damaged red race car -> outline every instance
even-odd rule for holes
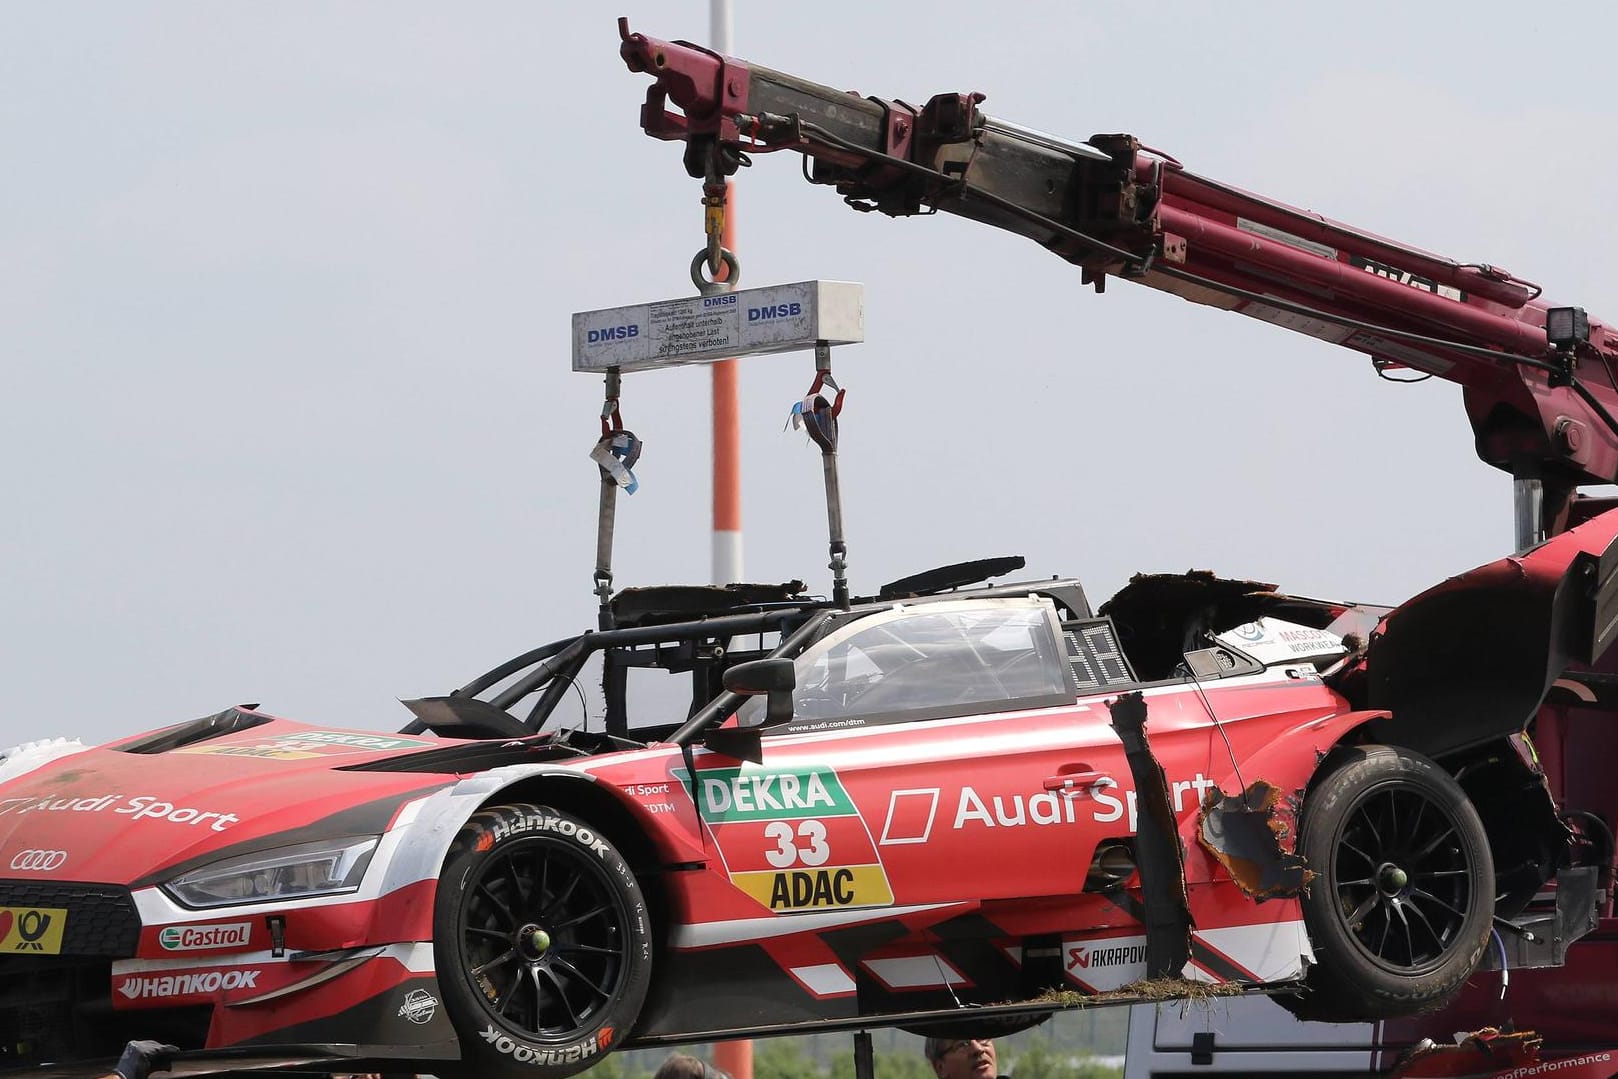
[[[1555,696],[1604,692],[1587,670],[1613,639],[1614,511],[1524,553],[1450,580],[1392,611],[1288,597],[1265,585],[1198,574],[1139,577],[1095,611],[1075,579],[981,586],[1022,564],[1007,558],[932,570],[845,605],[801,596],[801,585],[628,589],[612,598],[610,628],[555,642],[512,659],[449,696],[410,702],[416,719],[397,735],[295,723],[246,706],[97,748],[62,741],[19,747],[0,766],[0,1047],[7,1067],[105,1057],[136,1035],[243,1063],[341,1062],[341,1069],[565,1077],[616,1048],[893,1024],[924,1031],[1009,1031],[1065,1006],[1134,999],[1179,979],[1270,993],[1312,1018],[1363,1019],[1437,1007],[1482,967],[1554,964],[1593,920],[1597,866],[1611,842],[1561,818],[1546,789],[1527,727]]]

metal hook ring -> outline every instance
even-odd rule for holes
[[[703,274],[708,262],[708,253],[706,248],[698,251],[692,261],[690,271],[691,280],[700,292],[704,295],[733,291],[740,279],[740,266],[736,255],[728,249],[721,248],[720,257],[727,269],[727,275],[724,281],[711,280]]]

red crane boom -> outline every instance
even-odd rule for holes
[[[1104,134],[1074,143],[990,117],[981,110],[982,94],[939,94],[920,107],[837,90],[680,41],[666,42],[631,32],[620,19],[621,54],[631,70],[653,76],[640,124],[653,137],[686,142],[685,169],[698,179],[729,175],[752,153],[791,150],[807,155],[810,182],[832,186],[853,208],[899,216],[941,210],[1026,236],[1077,266],[1099,293],[1110,276],[1128,279],[1198,302],[1253,317],[1367,354],[1380,372],[1402,369],[1459,383],[1481,459],[1517,479],[1519,534],[1524,544],[1567,527],[1573,495],[1581,484],[1618,482],[1618,332],[1576,307],[1555,307],[1542,300],[1539,286],[1492,265],[1448,259],[1190,172],[1180,162],[1126,134]]]

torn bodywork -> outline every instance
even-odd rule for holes
[[[1130,656],[1145,679],[1170,677],[1188,652],[1205,647],[1211,637],[1269,616],[1303,627],[1333,631],[1350,653],[1357,652],[1369,630],[1390,610],[1386,607],[1350,604],[1294,596],[1277,591],[1274,584],[1251,580],[1222,578],[1207,570],[1195,570],[1180,574],[1137,574],[1099,609],[1098,614],[1110,616],[1129,645]]]
[[[1438,757],[1523,731],[1554,684],[1572,664],[1595,665],[1618,634],[1618,514],[1598,517],[1518,556],[1504,558],[1444,582],[1398,607],[1372,637],[1367,662],[1368,707],[1393,712],[1378,737]]]
[[[1184,857],[1177,832],[1169,785],[1163,769],[1151,751],[1145,729],[1148,708],[1141,692],[1128,692],[1108,702],[1112,726],[1120,738],[1139,798],[1140,813],[1136,843],[1136,854],[1145,909],[1148,979],[1177,976],[1189,962],[1191,921],[1186,885]]]
[[[1260,900],[1297,896],[1315,875],[1302,858],[1290,849],[1295,839],[1292,808],[1282,802],[1280,789],[1261,779],[1250,784],[1240,796],[1230,796],[1217,789],[1208,792],[1198,818],[1198,839],[1202,846],[1224,867],[1236,884],[1248,896]]]

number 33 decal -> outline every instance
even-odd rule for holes
[[[803,820],[795,831],[790,823],[783,821],[771,822],[765,829],[765,836],[777,843],[776,849],[765,851],[765,858],[775,868],[786,868],[798,862],[811,866],[820,866],[829,859],[829,848],[826,843],[827,829],[820,820]]]

